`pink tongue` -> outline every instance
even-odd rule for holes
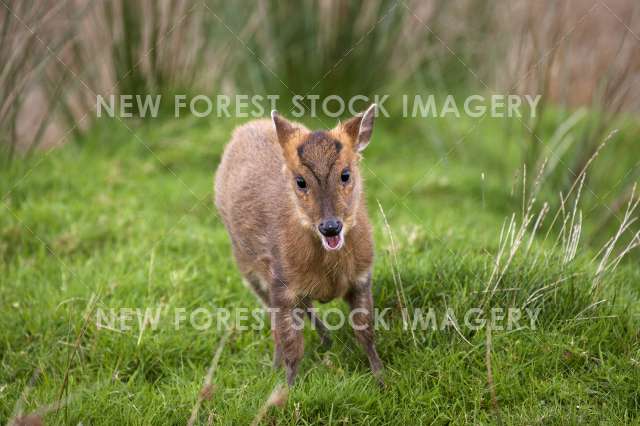
[[[336,248],[339,245],[340,241],[340,236],[332,236],[330,237],[326,237],[326,239],[328,246],[332,248]]]

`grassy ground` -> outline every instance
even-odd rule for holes
[[[405,296],[401,303],[410,308],[435,309],[440,322],[447,307],[461,319],[467,309],[481,305],[499,247],[499,233],[505,219],[515,211],[520,219],[522,200],[519,188],[512,192],[512,170],[496,168],[486,142],[496,134],[496,123],[484,123],[465,143],[476,147],[477,156],[459,148],[439,162],[447,150],[418,137],[381,124],[365,157],[369,208],[378,241],[373,293],[378,307],[389,308],[390,329],[378,332],[378,350],[386,366],[386,390],[379,389],[368,372],[366,361],[347,327],[336,332],[332,349],[321,351],[317,336],[307,329],[305,356],[299,380],[283,408],[271,408],[264,422],[311,424],[365,423],[372,424],[460,423],[555,424],[580,423],[636,423],[640,412],[640,355],[638,313],[640,268],[629,262],[606,274],[596,294],[590,293],[596,266],[591,260],[596,251],[580,244],[574,260],[562,263],[563,249],[539,232],[529,253],[519,250],[498,284],[499,290],[487,306],[520,308],[534,292],[542,296],[528,305],[540,310],[536,329],[493,330],[489,341],[486,329],[403,330],[393,271],[399,271]],[[46,423],[91,424],[184,424],[196,403],[203,379],[224,332],[215,327],[201,332],[189,326],[174,329],[174,309],[259,307],[255,299],[243,286],[232,261],[228,240],[212,206],[212,175],[232,125],[183,121],[158,122],[132,132],[117,123],[108,123],[82,141],[1,171],[0,190],[3,195],[0,219],[0,420],[13,416],[17,401],[27,413],[69,397],[64,408],[46,413]],[[203,401],[198,419],[200,423],[249,424],[284,375],[270,368],[272,344],[268,329],[233,332],[224,347],[213,380],[213,398]],[[96,310],[162,307],[160,325],[154,330],[131,321],[131,330],[117,331],[96,327]],[[398,247],[395,263],[376,199],[383,205]],[[493,404],[487,378],[487,359],[492,367],[496,400]],[[453,126],[440,136],[453,140],[467,130]],[[508,139],[490,144],[494,152],[508,151]]]

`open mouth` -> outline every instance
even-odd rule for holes
[[[344,242],[342,231],[338,235],[332,236],[325,236],[321,235],[321,239],[324,247],[327,250],[339,250],[342,246]]]

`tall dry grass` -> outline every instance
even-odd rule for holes
[[[497,68],[500,85],[510,91],[543,95],[536,117],[526,124],[531,133],[523,148],[523,161],[533,170],[552,151],[567,153],[562,189],[566,190],[576,176],[567,171],[581,171],[597,149],[600,143],[616,124],[616,119],[624,112],[638,112],[640,108],[640,3],[626,0],[595,1],[591,0],[571,0],[564,2],[549,0],[534,2],[518,0],[499,10],[498,17],[499,26],[514,37],[506,43],[504,67]],[[548,110],[557,105],[568,111],[575,111],[579,107],[588,107],[591,112],[588,116],[581,109],[575,114],[566,116],[546,149],[540,138]]]
[[[185,92],[314,94],[369,95],[380,91],[455,89],[459,87],[482,87],[479,80],[498,90],[543,94],[542,113],[530,126],[533,134],[539,133],[547,105],[559,104],[571,107],[586,105],[603,113],[591,122],[579,139],[582,146],[572,160],[577,171],[593,153],[614,118],[622,111],[638,111],[639,44],[631,32],[640,33],[638,9],[630,0],[607,0],[607,7],[593,0],[489,2],[473,0],[450,2],[443,0],[293,1],[255,0],[249,7],[221,0],[127,0],[39,2],[11,0],[0,8],[0,58],[4,64],[0,78],[0,126],[3,146],[10,152],[63,142],[80,134],[94,121],[95,94]],[[531,171],[545,154],[533,136],[522,148]]]
[[[62,1],[45,8],[39,8],[35,2],[27,1],[8,1],[0,7],[0,62],[2,66],[0,70],[0,148],[5,151],[7,160],[12,160],[20,140],[25,148],[35,148],[42,139],[51,122],[52,112],[57,104],[54,100],[59,96],[66,77],[60,78],[49,71],[55,67],[56,58],[64,46],[73,36],[73,31],[57,24],[61,15],[67,16],[71,13],[68,2]]]
[[[111,0],[101,2],[70,0],[62,3],[9,1],[1,13],[12,25],[3,25],[2,55],[10,55],[18,41],[28,37],[33,29],[28,45],[19,49],[24,60],[14,61],[11,76],[28,76],[29,84],[16,84],[11,80],[1,83],[25,102],[14,102],[10,96],[4,98],[13,119],[2,119],[3,126],[27,127],[38,121],[43,122],[43,130],[31,132],[38,135],[36,143],[23,132],[8,132],[3,145],[24,150],[43,142],[48,146],[76,137],[93,122],[97,94],[137,94],[179,91],[233,93],[239,91],[259,93],[342,95],[369,94],[416,78],[436,81],[452,74],[450,68],[460,66],[447,52],[449,46],[475,54],[476,47],[460,42],[479,38],[468,36],[478,20],[479,1],[466,0],[455,5],[443,0],[419,1],[374,0],[351,2],[332,0],[323,2],[256,0],[250,8],[220,0],[195,1]],[[34,120],[43,102],[46,119]]]
[[[91,125],[95,118],[96,95],[157,93],[167,89],[196,87],[200,90],[212,90],[220,85],[230,48],[212,48],[214,28],[220,29],[204,3],[192,1],[112,0],[101,2],[86,0],[72,0],[57,2],[36,2],[12,0],[0,6],[0,61],[3,65],[0,81],[0,142],[11,160],[15,151],[30,151],[42,144],[49,147],[71,140]],[[227,2],[219,2],[222,7],[230,8]]]
[[[483,305],[489,305],[512,268],[517,257],[534,256],[527,266],[532,272],[539,262],[545,262],[545,266],[559,262],[561,272],[555,281],[543,285],[529,294],[522,307],[526,307],[539,302],[576,275],[569,266],[583,254],[579,251],[586,245],[582,237],[585,182],[590,168],[603,148],[611,138],[611,133],[599,146],[595,153],[588,160],[585,166],[575,178],[567,192],[560,192],[559,196],[561,201],[546,227],[546,232],[542,233],[542,224],[550,215],[549,202],[543,202],[540,207],[540,188],[544,183],[545,169],[548,163],[544,162],[530,185],[533,189],[528,195],[523,191],[523,209],[519,218],[515,212],[504,222],[499,235],[497,252],[494,259],[492,270],[485,287]],[[628,257],[640,244],[640,231],[631,226],[639,220],[637,215],[640,198],[636,194],[636,185],[634,185],[619,226],[608,237],[607,241],[590,261],[592,275],[587,278],[592,282],[588,294],[593,303],[576,317],[606,300],[599,300],[603,292],[603,283],[607,277],[611,277],[623,260]],[[530,251],[533,242],[537,235],[539,243],[551,250],[538,250],[534,253]],[[523,174],[522,188],[527,188],[526,175]]]

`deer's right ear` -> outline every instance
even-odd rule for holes
[[[291,167],[297,163],[297,155],[294,141],[299,128],[280,115],[276,110],[273,110],[271,114],[272,119],[276,133],[278,142],[281,147],[283,155],[287,164]]]
[[[272,110],[271,115],[272,119],[276,132],[278,141],[282,148],[285,149],[292,137],[296,131],[296,128],[287,120],[280,115],[276,110]]]

